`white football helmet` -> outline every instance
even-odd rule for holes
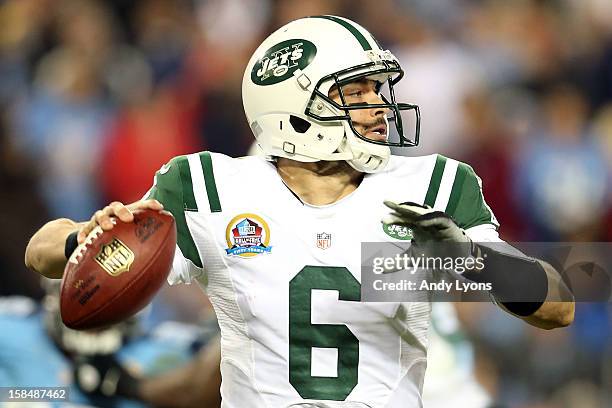
[[[358,171],[371,172],[382,170],[388,161],[390,153],[389,146],[418,146],[420,116],[418,106],[395,102],[393,87],[404,75],[397,59],[387,50],[383,50],[371,34],[358,24],[345,18],[333,16],[313,16],[292,21],[271,34],[255,51],[245,70],[242,87],[243,103],[248,122],[267,158],[284,157],[303,162],[345,160]],[[352,109],[387,109],[386,141],[371,141],[357,131],[349,115]],[[378,84],[379,95],[384,104],[346,104],[341,86],[364,78],[375,80]],[[415,125],[415,132],[411,139],[404,136],[403,127],[409,121]],[[342,104],[338,104],[328,96],[332,86],[338,87]],[[406,112],[414,115],[407,121]]]

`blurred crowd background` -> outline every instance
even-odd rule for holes
[[[28,237],[48,219],[62,217],[84,220],[110,200],[137,201],[149,189],[154,172],[172,156],[206,149],[234,156],[246,155],[253,139],[244,117],[240,95],[243,70],[253,50],[266,35],[284,23],[303,15],[332,14],[350,17],[367,28],[400,59],[406,74],[397,91],[398,99],[420,105],[422,114],[421,146],[406,153],[410,155],[441,153],[470,163],[482,178],[485,197],[501,223],[501,236],[510,241],[612,241],[612,3],[608,0],[307,0],[5,0],[0,3],[0,224],[3,237],[0,247],[0,295],[25,295],[39,300],[43,294],[38,277],[23,267],[23,254]],[[549,332],[533,329],[485,304],[459,306],[466,333],[475,345],[477,377],[497,402],[514,407],[599,407],[612,401],[612,310],[609,304],[580,303],[573,327]],[[167,290],[157,317],[196,321],[201,318],[202,301]]]

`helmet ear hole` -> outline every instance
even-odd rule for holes
[[[309,122],[299,117],[294,115],[290,115],[290,117],[289,121],[293,128],[297,133],[303,133],[307,132],[311,125]]]

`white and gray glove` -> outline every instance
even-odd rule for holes
[[[411,202],[399,204],[388,200],[383,203],[393,211],[381,220],[386,224],[392,224],[405,226],[411,229],[413,237],[410,248],[405,252],[412,260],[422,256],[441,259],[452,258],[456,260],[460,258],[466,259],[473,256],[474,247],[472,242],[462,229],[454,222],[452,218],[442,211],[435,210],[430,207]]]
[[[400,204],[387,200],[383,203],[388,207],[394,211],[383,219],[383,223],[407,226],[412,230],[415,242],[420,245],[426,244],[430,242],[448,242],[467,243],[471,242],[462,229],[458,227],[451,217],[441,211],[435,210],[430,207],[411,202],[402,203]]]

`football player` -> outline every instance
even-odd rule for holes
[[[146,331],[139,321],[139,316],[105,329],[87,332],[68,329],[61,321],[59,306],[60,281],[45,279],[46,296],[40,306],[25,296],[0,297],[0,333],[11,333],[0,337],[0,383],[2,387],[67,387],[66,402],[33,403],[22,406],[142,408],[146,406],[176,406],[186,400],[197,398],[198,408],[219,407],[218,391],[211,389],[217,376],[213,365],[205,363],[214,355],[217,367],[217,340],[209,342],[210,336],[204,336],[193,326],[181,325],[176,322],[166,322]],[[184,386],[191,367],[204,364],[214,369],[199,370],[200,383],[197,391],[189,397],[179,395],[181,388],[174,386],[177,391],[171,404],[163,393],[170,384],[178,383]],[[179,327],[183,329],[184,337],[180,340],[170,334]],[[16,406],[21,404],[0,401],[0,407]],[[201,347],[199,354],[194,359],[192,347]],[[148,381],[139,381],[139,376],[146,376]]]
[[[480,271],[467,270],[462,276],[475,282],[493,283],[492,295],[505,310],[538,327],[553,328],[571,324],[574,302],[552,266],[514,251],[494,250],[479,242],[500,242],[497,222],[484,200],[478,178],[469,166],[444,156],[406,157],[390,156],[390,146],[409,147],[418,145],[419,107],[395,101],[393,87],[405,74],[397,59],[379,45],[370,32],[351,20],[334,16],[315,16],[292,21],[268,36],[253,54],[244,73],[242,91],[247,120],[266,157],[233,158],[207,151],[174,158],[156,173],[153,186],[142,201],[127,206],[116,202],[95,213],[89,222],[79,223],[65,219],[49,222],[34,235],[26,251],[26,265],[48,277],[60,277],[67,257],[78,243],[82,243],[93,228],[113,229],[112,216],[130,223],[133,209],[145,207],[172,211],[178,228],[177,250],[169,280],[170,284],[197,282],[211,298],[221,330],[221,391],[223,407],[420,407],[426,359],[429,304],[425,302],[361,302],[361,242],[376,241],[395,243],[407,238],[407,227],[414,244],[426,248],[437,242],[465,243],[470,257],[487,256],[489,266]],[[507,302],[509,294],[528,292],[530,302]],[[511,265],[511,276],[499,265]]]

